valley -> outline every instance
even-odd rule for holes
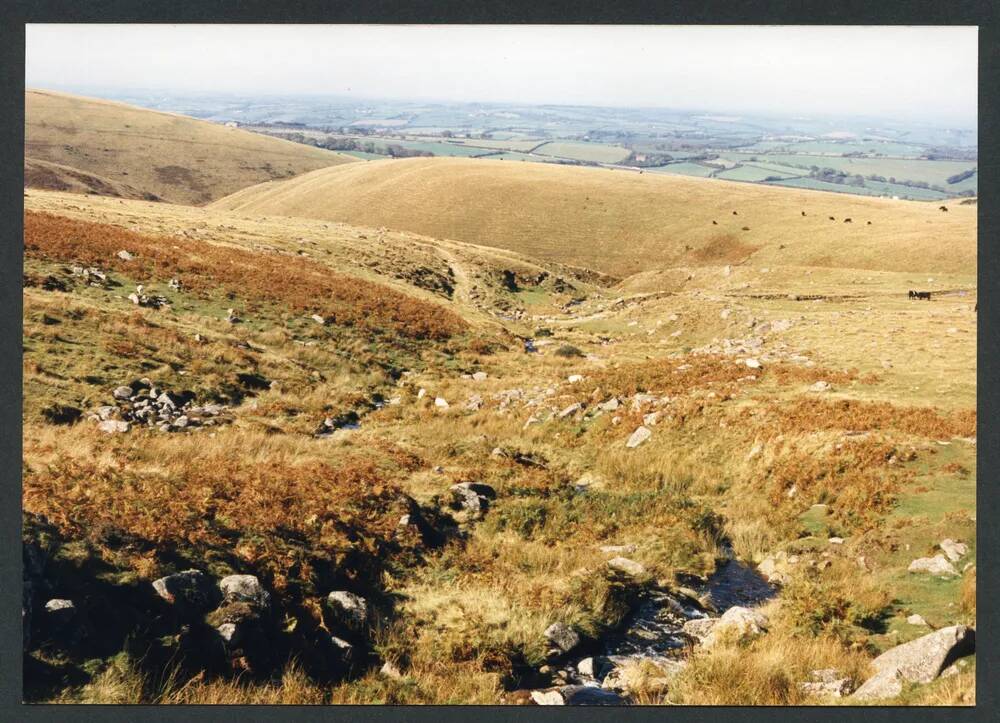
[[[184,118],[205,133],[241,133],[269,147],[219,146],[202,192],[182,180],[154,183],[146,153],[182,158],[174,144],[121,152],[114,163],[83,163],[103,121],[85,119],[70,132],[42,114],[31,125],[60,136],[26,145],[42,180],[25,184],[23,482],[25,561],[25,698],[31,702],[397,704],[965,705],[975,704],[977,228],[975,199],[923,202],[604,168],[438,157],[350,161],[339,153]],[[132,109],[106,122],[152,128],[160,112]],[[934,664],[906,676],[890,661],[908,652]],[[90,174],[60,187],[49,172]],[[41,153],[68,144],[79,153]]]

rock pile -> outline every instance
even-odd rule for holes
[[[128,298],[133,304],[144,307],[151,308],[160,308],[170,304],[170,301],[165,297],[161,295],[148,295],[144,293],[144,287],[137,284],[135,292],[129,294]]]
[[[71,274],[76,277],[81,277],[84,283],[89,286],[106,289],[111,287],[114,284],[106,273],[95,267],[89,267],[71,266]]]
[[[165,432],[181,431],[194,428],[214,426],[232,421],[226,414],[228,406],[219,404],[194,405],[194,392],[187,391],[175,392],[166,390],[155,385],[146,377],[118,387],[112,391],[117,404],[98,406],[87,415],[87,419],[98,422],[100,430],[110,433],[128,432],[133,425],[153,427]]]

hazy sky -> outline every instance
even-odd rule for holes
[[[816,113],[938,120],[974,126],[977,109],[977,28],[971,27],[539,26],[138,25],[28,25],[26,52],[26,84],[32,87],[104,86],[111,88],[253,93],[311,93],[367,97],[657,107],[743,112]]]

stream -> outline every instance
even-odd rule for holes
[[[686,621],[710,616],[703,606],[688,598],[658,590],[646,591],[621,629],[610,634],[601,641],[599,651],[585,656],[575,656],[561,663],[554,673],[566,705],[618,705],[631,703],[628,697],[613,690],[616,670],[633,661],[649,660],[669,675],[681,669],[689,652],[690,639],[680,631]],[[705,582],[692,587],[701,599],[715,608],[711,615],[720,615],[733,606],[753,607],[773,598],[777,591],[753,568],[735,559],[728,559]]]

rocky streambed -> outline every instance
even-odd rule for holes
[[[641,683],[644,687],[667,687],[671,677],[682,669],[694,644],[707,638],[712,628],[720,624],[732,624],[742,629],[760,624],[759,614],[750,609],[774,596],[777,591],[756,570],[735,559],[728,559],[705,582],[675,591],[653,589],[642,592],[637,604],[621,628],[608,634],[584,653],[574,653],[572,630],[554,625],[549,630],[549,638],[558,647],[561,643],[570,649],[555,662],[540,669],[540,673],[550,675],[554,686],[542,689],[517,691],[509,697],[511,701],[544,705],[620,705],[632,703],[632,689]]]

